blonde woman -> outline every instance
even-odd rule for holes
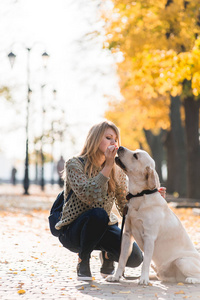
[[[65,203],[63,207],[62,218],[56,225],[56,229],[60,229],[60,234],[59,239],[63,246],[70,250],[79,254],[79,259],[77,267],[78,280],[92,280],[90,268],[90,255],[93,250],[101,250],[100,256],[102,264],[100,271],[103,277],[114,273],[114,261],[118,261],[120,253],[120,235],[121,231],[118,225],[117,217],[112,213],[112,209],[114,202],[121,215],[126,202],[127,184],[125,175],[115,163],[115,157],[117,149],[120,144],[120,137],[118,128],[112,123],[108,121],[105,121],[92,127],[89,132],[82,151],[79,157],[74,157],[68,160],[65,164],[65,178],[64,191]],[[136,243],[133,243],[132,252],[126,265],[133,268],[140,265],[143,259],[142,253]],[[71,194],[70,198],[67,196]]]

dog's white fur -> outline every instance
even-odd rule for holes
[[[149,284],[149,271],[151,260],[155,263],[155,267],[158,279],[164,281],[194,283],[200,283],[200,255],[195,248],[179,219],[168,206],[164,198],[157,192],[152,194],[131,198],[128,204],[128,212],[125,223],[125,230],[123,234],[121,252],[118,267],[116,273],[112,276],[107,276],[107,281],[119,281],[124,271],[127,260],[131,252],[132,248],[133,238],[135,240],[144,253],[144,259],[139,284]],[[155,169],[155,163],[148,153],[142,150],[131,151],[121,146],[118,151],[118,157],[115,162],[122,168],[129,178],[129,193],[136,194],[147,189],[151,190],[160,187],[159,179]]]

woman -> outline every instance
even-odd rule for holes
[[[60,229],[60,234],[59,239],[63,246],[70,250],[79,254],[77,269],[78,280],[91,280],[92,277],[89,263],[92,250],[101,250],[100,256],[102,264],[100,271],[103,277],[107,276],[114,273],[114,261],[118,261],[120,253],[120,235],[121,231],[118,225],[117,217],[111,212],[114,202],[121,216],[125,203],[126,205],[127,184],[126,177],[122,170],[115,164],[115,157],[120,141],[119,129],[112,123],[108,121],[105,121],[92,127],[89,132],[82,151],[79,157],[74,157],[65,163],[65,178],[64,193],[65,201],[72,188],[73,192],[67,202],[66,200],[63,207],[62,218],[56,225],[56,229]],[[143,259],[142,253],[136,243],[133,243],[132,251],[126,265],[133,268],[140,265]]]

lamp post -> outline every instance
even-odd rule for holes
[[[55,142],[54,135],[54,122],[52,119],[51,126],[51,185],[54,185],[54,159],[53,157],[54,153],[54,140]]]
[[[54,185],[54,159],[53,154],[54,156],[54,143],[55,139],[54,136],[54,121],[52,118],[51,127],[51,138],[52,136],[51,143],[51,184]],[[55,89],[51,92],[53,92],[53,96],[55,102],[56,100],[57,94],[57,90]],[[52,110],[54,113],[55,107],[54,102],[52,106]]]
[[[44,105],[44,89],[46,85],[44,84],[42,85],[41,86],[41,96],[42,100],[41,98],[42,104],[42,128],[41,145],[41,190],[44,191],[45,184],[44,175],[44,163],[45,159],[43,150],[44,142],[44,137],[45,131],[44,133],[45,127],[44,128],[45,124],[45,115],[46,111]]]
[[[29,183],[30,185],[29,176],[29,116],[30,96],[31,92],[30,85],[30,53],[32,49],[33,48],[26,48],[27,52],[27,96],[26,115],[26,128],[25,126],[26,135],[25,160],[25,168],[23,184],[24,188],[24,194],[28,195],[29,194],[28,189],[29,191]],[[16,56],[13,52],[9,52],[8,56],[10,63],[12,69],[13,67]],[[49,56],[45,51],[42,55],[42,57],[45,63],[45,68],[47,59]]]

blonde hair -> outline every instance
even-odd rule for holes
[[[95,166],[98,166],[98,161],[100,157],[99,145],[100,145],[102,139],[106,129],[110,128],[114,130],[117,136],[118,145],[120,145],[120,135],[119,130],[115,124],[110,121],[107,120],[95,125],[90,129],[88,134],[83,148],[80,154],[82,157],[86,157],[87,159],[85,165],[85,172],[88,172],[89,176],[90,177]],[[108,191],[114,191],[115,189],[115,164],[111,171],[109,183],[108,181]]]

